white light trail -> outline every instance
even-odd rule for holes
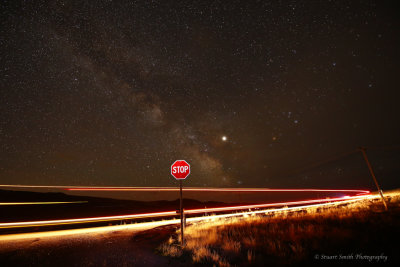
[[[137,223],[133,224],[110,226],[77,229],[53,231],[44,232],[26,233],[16,234],[0,235],[0,241],[4,242],[9,241],[15,242],[14,241],[31,239],[42,238],[61,237],[85,234],[108,233],[116,231],[141,230],[146,230],[161,226],[167,225],[180,224],[180,219],[172,219],[170,220],[165,220],[153,222]],[[274,212],[291,211],[299,210],[312,207],[322,207],[354,202],[363,199],[379,198],[377,196],[371,195],[366,196],[353,198],[354,199],[343,198],[344,200],[340,201],[308,205],[263,210],[240,212],[239,213],[225,214],[196,217],[187,218],[186,222],[195,222],[211,220],[256,214],[266,214]]]
[[[159,217],[173,216],[177,215],[176,211],[166,211],[164,212],[158,212],[135,214],[122,215],[114,216],[92,217],[87,218],[65,219],[56,220],[34,221],[16,222],[0,223],[0,228],[32,227],[40,226],[59,225],[67,224],[84,223],[118,220],[136,219],[140,218]],[[217,212],[238,210],[263,208],[277,206],[286,206],[303,204],[322,203],[328,202],[343,201],[353,199],[361,199],[366,197],[370,195],[365,195],[363,196],[359,196],[324,199],[315,199],[299,201],[284,202],[274,203],[269,203],[253,205],[230,206],[226,207],[206,208],[201,209],[197,209],[185,210],[185,214],[195,214],[211,212]]]

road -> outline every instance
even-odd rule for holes
[[[41,221],[21,222],[1,223],[0,227],[5,228],[56,225],[74,224],[103,221],[113,221],[117,220],[122,221],[126,219],[143,218],[157,218],[158,220],[150,222],[133,223],[124,225],[115,225],[99,227],[81,228],[65,230],[49,231],[38,231],[14,234],[0,235],[0,240],[3,246],[7,242],[14,242],[20,240],[43,238],[57,238],[74,235],[102,234],[117,231],[142,231],[158,227],[177,224],[180,222],[179,219],[164,219],[164,217],[177,215],[175,211],[170,212],[135,214],[126,215],[102,217],[56,220]],[[299,201],[275,203],[269,203],[254,205],[249,205],[215,208],[196,209],[184,211],[189,215],[196,215],[186,219],[187,223],[191,223],[206,220],[212,220],[237,216],[246,216],[254,214],[266,214],[279,211],[289,211],[299,209],[306,207],[319,207],[347,203],[357,201],[363,199],[376,197],[369,194],[350,196],[340,198],[322,199],[318,199]],[[203,216],[207,213],[212,215]]]
[[[162,217],[150,217],[156,221],[127,224],[85,228],[79,228],[81,224],[76,224],[77,229],[50,231],[39,231],[4,235],[0,235],[0,263],[4,266],[98,266],[171,266],[177,267],[190,265],[190,259],[180,258],[179,260],[161,256],[156,252],[159,245],[167,241],[169,237],[175,234],[179,226],[179,219],[166,219]],[[202,209],[188,210],[193,216],[188,218],[186,223],[190,224],[206,220],[215,220],[238,216],[250,216],[256,214],[267,214],[277,212],[287,212],[300,210],[306,207],[323,207],[348,203],[370,198],[377,198],[377,195],[364,194],[333,199],[319,199],[280,203],[268,203],[256,205],[251,205]],[[119,220],[125,217],[132,218],[133,215],[121,215]],[[203,216],[206,211],[209,215]]]

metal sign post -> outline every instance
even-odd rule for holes
[[[184,224],[183,222],[184,218],[183,209],[183,205],[182,188],[182,180],[178,181],[180,182],[180,211],[181,227],[181,243],[182,247],[184,243]]]
[[[183,247],[184,243],[184,229],[185,225],[184,221],[185,219],[183,205],[183,185],[182,180],[186,179],[190,173],[190,165],[184,160],[176,160],[171,166],[171,174],[175,179],[179,180],[180,190],[180,206],[179,210],[181,223],[181,244]]]

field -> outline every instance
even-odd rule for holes
[[[315,208],[303,208],[291,211],[265,213],[261,215],[246,216],[241,218],[227,218],[196,223],[185,227],[185,245],[181,249],[179,230],[166,242],[159,246],[158,250],[162,255],[187,261],[194,264],[224,266],[258,266],[296,264],[317,265],[332,265],[343,264],[347,265],[378,264],[393,264],[399,262],[400,214],[400,191],[395,191],[385,194],[389,202],[389,211],[385,211],[379,198],[364,200],[351,203]]]

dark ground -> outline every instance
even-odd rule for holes
[[[190,263],[183,261],[170,258],[159,255],[156,250],[159,244],[166,241],[176,230],[176,226],[165,226],[149,230],[127,234],[121,231],[117,231],[110,234],[103,234],[90,237],[72,237],[64,238],[60,241],[54,239],[46,240],[40,240],[38,239],[25,242],[23,247],[15,244],[0,245],[0,266],[84,266],[86,267],[93,266],[186,266]]]

